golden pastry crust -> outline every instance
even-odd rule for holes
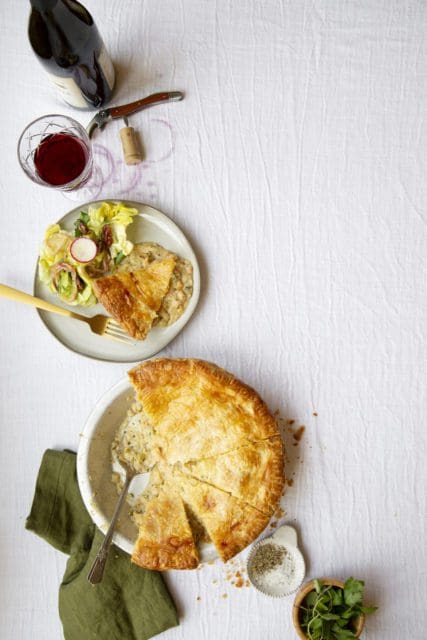
[[[181,470],[199,480],[210,484],[229,493],[239,500],[247,503],[271,517],[276,509],[284,487],[284,469],[283,446],[279,435],[254,444],[250,444],[240,448],[212,458],[207,458],[183,464]]]
[[[137,396],[153,426],[157,440],[168,463],[185,462],[218,455],[245,445],[279,435],[276,423],[268,408],[255,391],[224,370],[208,362],[192,359],[158,359],[142,363],[129,372],[129,378],[136,390]]]
[[[266,526],[279,502],[284,484],[282,445],[276,421],[256,392],[216,365],[193,359],[157,359],[142,363],[129,372],[129,378],[136,391],[143,418],[141,424],[150,436],[149,446],[156,452],[156,467],[165,483],[141,501],[143,515],[134,513],[133,517],[140,529],[133,560],[148,568],[193,568],[197,565],[188,532],[210,538],[224,562],[237,554],[257,537]],[[183,500],[190,524],[176,511],[177,495]],[[169,492],[173,499],[173,505],[169,500]]]
[[[142,567],[153,570],[186,569],[192,569],[198,566],[199,558],[191,529],[185,511],[183,502],[172,486],[165,484],[157,495],[146,503],[144,514],[135,514],[134,519],[139,529],[138,538],[136,542],[132,556],[132,561]]]
[[[182,497],[203,525],[216,548],[221,559],[225,562],[241,551],[257,537],[268,524],[269,516],[238,500],[229,494],[208,484],[185,475],[175,469],[173,473],[173,477],[179,488]]]
[[[140,340],[144,340],[157,316],[157,312],[169,288],[170,282],[176,263],[175,257],[171,256],[163,260],[155,261],[145,269],[129,272],[118,273],[95,280],[93,285],[95,293],[99,301],[116,321],[133,337]]]

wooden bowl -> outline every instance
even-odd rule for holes
[[[307,640],[307,636],[301,627],[299,618],[301,605],[306,596],[314,589],[314,581],[312,580],[301,587],[296,596],[295,599],[292,613],[294,626],[299,637],[303,640]],[[361,635],[365,622],[365,616],[362,614],[354,620],[354,630],[355,636],[357,639]],[[344,582],[333,578],[322,578],[318,580],[323,584],[343,588],[344,586]]]

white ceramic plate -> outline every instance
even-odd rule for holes
[[[98,528],[105,533],[108,527],[118,496],[115,485],[112,481],[111,445],[118,427],[124,419],[129,408],[134,401],[134,390],[127,379],[123,379],[105,394],[98,402],[87,420],[80,438],[77,459],[77,472],[80,491],[87,510]],[[129,508],[125,505],[120,516],[114,536],[115,544],[131,555],[138,531],[129,516]],[[204,544],[199,547],[200,559],[204,562],[212,560],[218,557],[215,547],[211,544]],[[132,482],[129,491],[136,496],[146,483],[141,479],[137,487]]]
[[[185,312],[175,323],[168,327],[154,327],[144,341],[133,341],[128,345],[94,334],[86,323],[40,310],[38,312],[43,322],[50,332],[65,346],[75,352],[96,359],[117,362],[135,362],[151,357],[167,346],[178,334],[189,320],[196,308],[200,292],[200,272],[198,262],[190,244],[178,226],[164,214],[150,206],[131,201],[125,201],[128,205],[138,209],[139,214],[128,228],[128,237],[133,243],[146,242],[155,242],[191,262],[193,267],[193,293]],[[73,310],[83,315],[92,316],[100,313],[106,315],[105,309],[99,304],[89,308],[67,306],[39,280],[37,265],[34,284],[34,295],[57,305]],[[74,222],[81,210],[85,210],[90,204],[97,205],[102,200],[88,203],[75,208],[58,221],[61,227],[69,231],[73,230]]]

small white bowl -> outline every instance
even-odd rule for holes
[[[304,559],[297,545],[297,534],[294,528],[287,525],[278,528],[273,535],[265,538],[254,545],[248,558],[247,563],[247,572],[250,580],[254,587],[265,595],[276,598],[288,596],[295,592],[301,585],[304,579],[305,573],[305,564]],[[258,550],[269,543],[271,543],[285,550],[286,554],[284,559],[278,567],[262,576],[257,576],[253,571],[253,564],[254,558]]]

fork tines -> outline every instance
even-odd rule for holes
[[[125,343],[130,344],[134,342],[134,340],[117,322],[112,319],[109,319],[105,328],[104,334],[112,339]]]

